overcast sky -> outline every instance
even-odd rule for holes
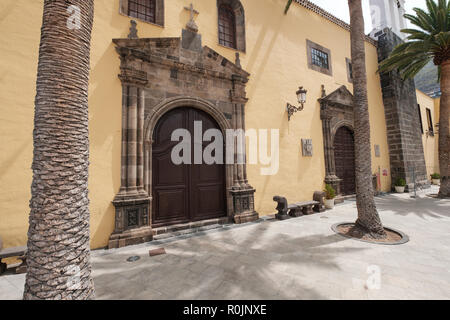
[[[318,5],[349,24],[348,0],[309,0]],[[369,33],[372,29],[372,24],[370,14],[369,0],[362,0],[364,8],[365,22],[366,27],[365,28],[366,33]],[[426,9],[426,0],[405,0],[406,8],[407,13],[415,13],[411,10],[415,7]]]

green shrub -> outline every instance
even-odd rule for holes
[[[336,192],[332,186],[328,184],[326,184],[324,192],[326,193],[326,198],[327,200],[331,200],[335,198],[336,196]]]
[[[406,185],[406,181],[402,178],[397,178],[395,182],[395,186],[400,187],[405,187]]]
[[[432,179],[434,180],[438,180],[442,177],[439,176],[441,175],[437,173],[433,173],[431,176]]]

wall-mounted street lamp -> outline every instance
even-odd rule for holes
[[[303,87],[299,87],[299,89],[296,93],[298,101],[299,102],[301,106],[297,107],[292,105],[289,103],[287,103],[288,121],[289,121],[293,114],[304,109],[304,105],[306,102],[306,100],[307,90],[303,89]]]

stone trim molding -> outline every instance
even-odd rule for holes
[[[164,27],[165,14],[164,5],[164,0],[155,0],[155,22],[151,22],[139,19],[139,18],[134,17],[130,17],[128,14],[128,0],[120,0],[119,7],[119,13],[123,15],[142,22],[145,23],[153,24],[162,27]]]
[[[236,39],[236,48],[233,48],[225,46],[227,48],[228,48],[240,51],[244,53],[246,52],[246,43],[245,20],[245,11],[241,1],[237,0],[217,0],[217,18],[218,18],[219,14],[219,6],[225,4],[229,6],[233,9],[235,15]],[[217,21],[217,25],[219,29],[219,18]],[[217,33],[217,40],[220,34]]]
[[[309,10],[317,14],[335,24],[348,31],[350,31],[350,25],[315,4],[307,0],[295,0],[295,2]],[[375,46],[377,46],[377,41],[368,36],[365,36],[365,41]]]
[[[333,73],[332,68],[332,63],[331,50],[328,49],[318,44],[307,39],[306,42],[307,42],[306,46],[307,50],[307,58],[308,68],[322,73],[327,75],[332,76]],[[328,58],[328,64],[329,68],[323,68],[316,65],[312,63],[312,49],[320,50],[321,51],[327,54]]]
[[[331,133],[332,141],[334,141],[335,136],[337,132],[341,127],[345,127],[349,129],[353,134],[354,132],[354,125],[353,121],[347,120],[343,119],[345,120],[340,120],[334,124],[332,128],[331,129]]]
[[[220,127],[223,133],[225,133],[227,129],[232,129],[231,125],[224,115],[216,106],[204,99],[196,97],[186,96],[176,96],[178,97],[169,98],[157,105],[153,107],[146,119],[144,125],[145,139],[146,143],[152,143],[153,131],[157,123],[164,114],[176,108],[188,106],[193,107],[206,112],[214,118]]]
[[[336,171],[334,149],[334,141],[336,133],[338,129],[345,126],[354,132],[353,96],[345,86],[342,86],[327,96],[324,92],[324,96],[319,100],[321,107],[321,115],[324,144],[325,168],[326,175],[325,179],[325,183],[332,185],[335,190],[337,190],[337,194],[341,194],[340,185],[341,179],[336,175]]]

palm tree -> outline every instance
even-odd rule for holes
[[[375,238],[384,238],[386,235],[376,208],[372,180],[372,172],[371,149],[367,88],[367,80],[365,60],[365,44],[364,21],[361,0],[348,0],[350,16],[351,54],[352,61],[354,96],[355,158],[356,194],[358,214],[358,218],[356,224]]]
[[[356,223],[361,230],[374,238],[384,238],[386,234],[377,210],[375,204],[372,180],[370,129],[367,90],[367,81],[365,61],[365,45],[364,22],[361,0],[348,0],[350,15],[351,51],[353,73],[354,93],[355,160],[355,168],[358,217]],[[288,0],[285,10],[285,14],[289,10],[292,0]]]
[[[380,72],[388,72],[397,70],[404,79],[412,78],[424,67],[432,60],[439,69],[441,90],[439,132],[439,159],[441,178],[441,185],[439,195],[441,198],[450,197],[450,133],[449,129],[450,79],[450,3],[446,0],[440,0],[437,2],[430,0],[426,1],[428,12],[418,8],[414,8],[416,16],[408,14],[403,16],[420,29],[405,29],[401,31],[407,35],[406,41],[395,48],[389,57],[380,64]]]
[[[27,270],[24,299],[90,299],[95,295],[91,276],[89,236],[88,165],[89,156],[88,125],[88,88],[90,65],[90,44],[94,6],[94,0],[45,0],[44,4],[37,76],[33,141],[34,147],[32,170],[33,174],[31,193],[28,239]],[[74,27],[72,19],[80,21],[79,25]]]

